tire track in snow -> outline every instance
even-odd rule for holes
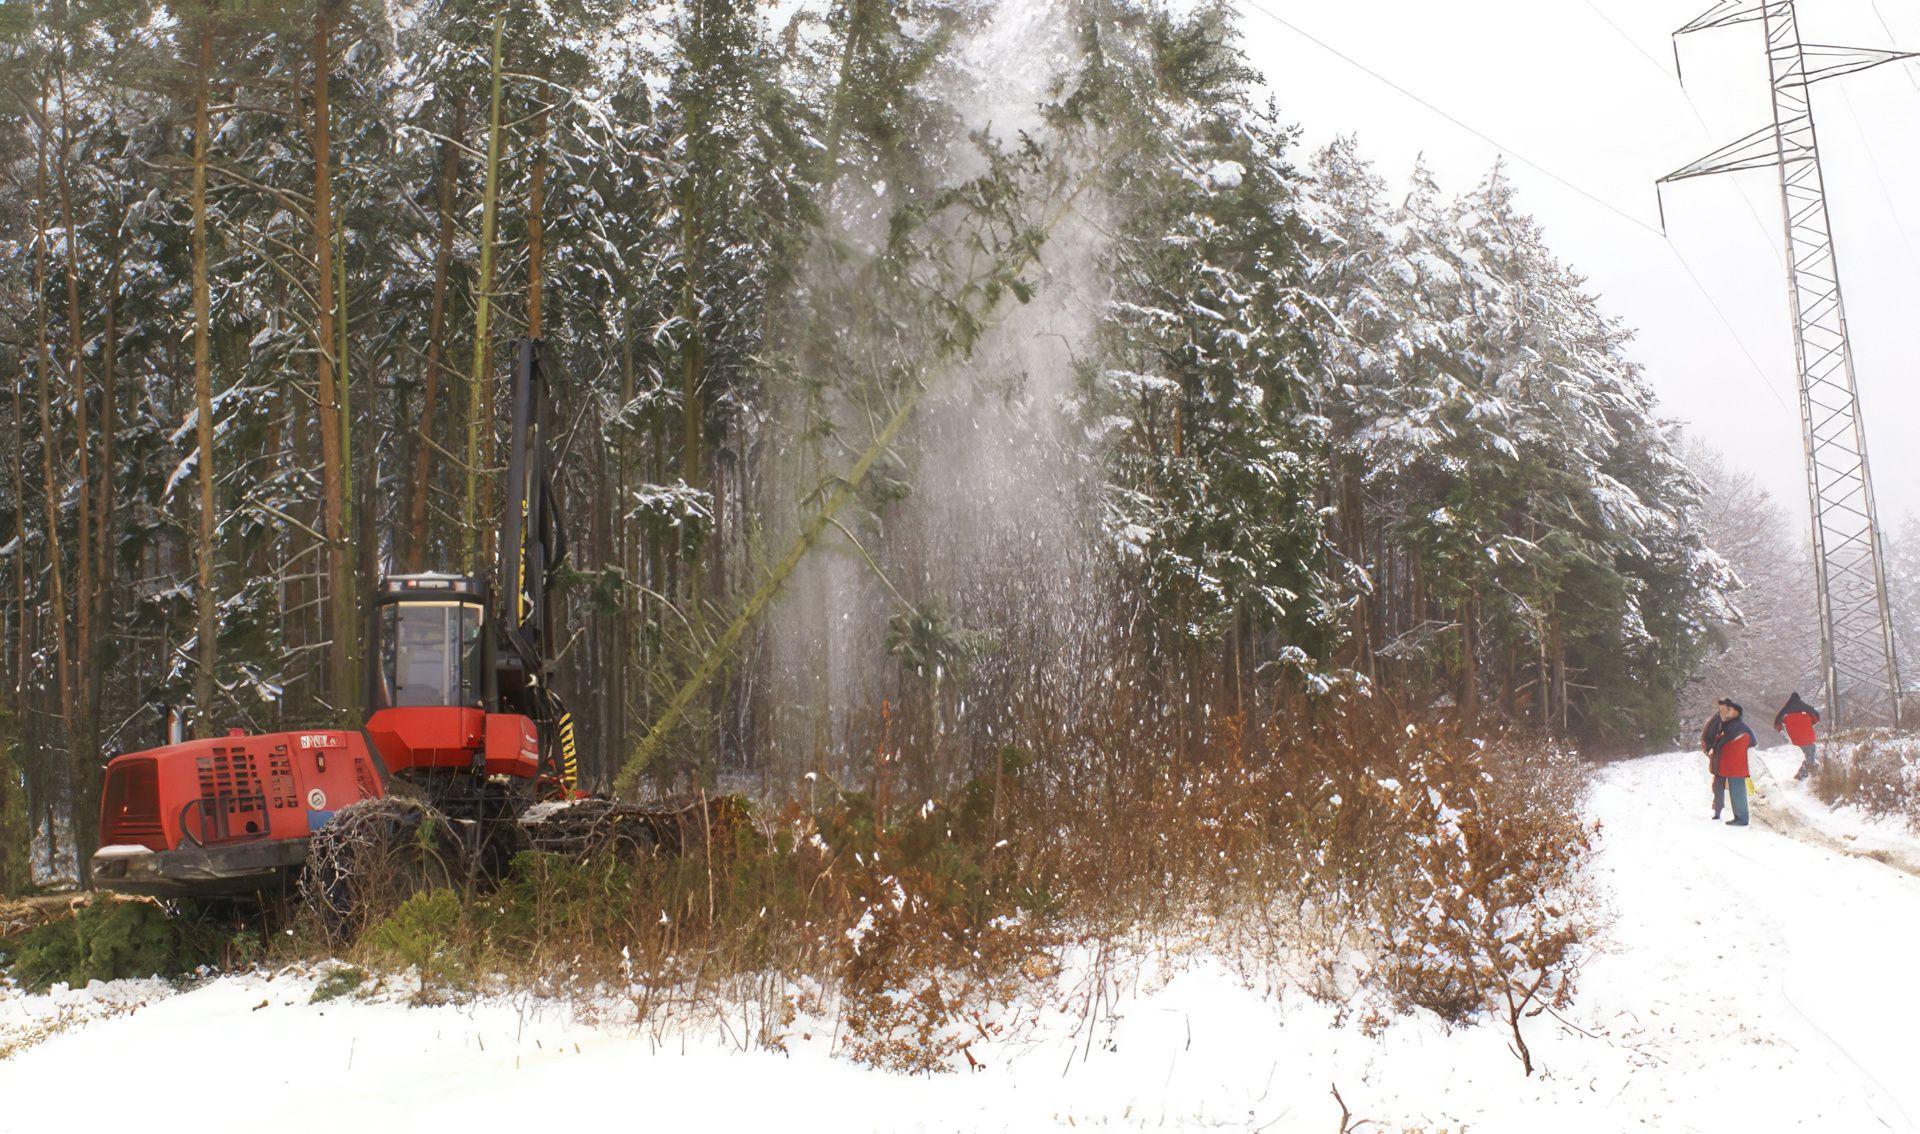
[[[1920,857],[1905,854],[1896,849],[1883,847],[1863,848],[1854,846],[1826,831],[1786,800],[1786,793],[1792,789],[1788,783],[1779,778],[1763,755],[1757,762],[1762,772],[1771,792],[1779,792],[1779,806],[1770,805],[1763,810],[1755,812],[1754,817],[1768,827],[1799,841],[1852,858],[1878,863],[1915,877],[1920,877]]]
[[[1891,1081],[1911,1090],[1896,1054],[1911,1047],[1911,1033],[1898,1022],[1920,1018],[1920,990],[1872,962],[1890,955],[1870,944],[1880,934],[1892,945],[1907,938],[1898,928],[1920,931],[1920,884],[1896,870],[1880,870],[1883,861],[1767,824],[1736,832],[1706,821],[1710,784],[1697,754],[1677,753],[1614,765],[1603,771],[1595,809],[1612,832],[1616,881],[1633,890],[1641,930],[1672,932],[1671,906],[1682,906],[1710,929],[1702,940],[1721,947],[1707,973],[1689,973],[1684,962],[1659,969],[1660,981],[1707,980],[1714,988],[1733,982],[1728,996],[1741,1000],[1741,972],[1727,970],[1726,957],[1737,950],[1759,955],[1785,1027],[1777,1038],[1791,1046],[1798,1032],[1812,1056],[1855,1085],[1872,1118],[1886,1129],[1914,1130],[1912,1113]],[[1743,1010],[1738,1031],[1767,1024],[1765,1003]],[[1718,1023],[1716,1009],[1695,1007],[1697,1025]],[[1777,812],[1768,800],[1755,808],[1756,823]],[[1685,1011],[1685,996],[1663,987],[1659,991]],[[1815,1070],[1798,1065],[1781,1069],[1791,1074]],[[1760,1033],[1749,1041],[1768,1042]]]
[[[1879,1109],[1878,1102],[1890,1105],[1900,1116],[1900,1129],[1914,1130],[1912,1119],[1896,1095],[1847,1045],[1819,1023],[1793,994],[1788,983],[1791,969],[1784,967],[1768,973],[1783,1003],[1799,1021],[1814,1033],[1831,1056],[1836,1056],[1875,1089],[1867,1097],[1868,1105],[1874,1109],[1876,1117],[1886,1129],[1897,1129]],[[1766,902],[1768,897],[1748,884],[1744,876],[1727,875],[1722,872],[1729,885],[1740,892],[1745,903],[1750,907]],[[1797,952],[1787,934],[1788,926],[1780,923],[1780,945],[1790,965]],[[1731,857],[1742,860],[1764,872],[1764,865],[1754,856],[1732,846],[1728,852]]]

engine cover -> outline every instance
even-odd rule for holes
[[[102,850],[95,855],[96,876],[110,887],[134,867],[157,868],[153,855],[190,860],[191,874],[211,880],[225,873],[251,877],[289,857],[266,849],[269,844],[304,844],[310,834],[331,819],[335,811],[359,800],[381,797],[385,791],[374,757],[361,733],[339,730],[308,730],[255,735],[238,734],[180,743],[118,756],[107,765],[100,814]]]

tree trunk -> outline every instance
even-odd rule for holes
[[[488,396],[490,318],[501,121],[503,14],[495,13],[491,61],[491,103],[487,163],[483,201],[473,362],[468,389],[465,488],[463,515],[463,558],[469,569],[479,568],[481,543],[477,521],[481,466],[481,431],[490,414],[491,404]]]
[[[1364,503],[1358,459],[1350,456],[1341,459],[1340,525],[1344,540],[1343,552],[1353,566],[1367,571],[1372,590],[1377,590],[1382,583],[1367,561],[1368,544]],[[1369,674],[1374,673],[1373,660],[1376,644],[1372,639],[1374,593],[1363,591],[1356,596],[1349,628],[1351,656],[1356,669]]]
[[[827,135],[822,155],[820,200],[822,212],[829,212],[839,173],[839,159],[849,94],[852,87],[853,67],[866,22],[866,6],[863,0],[846,0],[848,26],[842,49],[827,126]]]
[[[56,638],[56,658],[61,720],[70,727],[72,722],[71,677],[68,646],[64,562],[60,536],[58,502],[62,494],[54,463],[54,451],[58,443],[53,427],[51,406],[53,401],[50,376],[53,364],[46,302],[47,284],[47,233],[45,201],[48,190],[48,162],[45,132],[47,120],[46,94],[43,88],[40,101],[39,172],[35,203],[36,225],[35,284],[38,349],[37,379],[38,383],[45,532],[52,595],[50,617]]]
[[[682,405],[681,478],[691,489],[700,490],[705,482],[704,428],[704,347],[700,303],[703,272],[704,212],[703,163],[709,156],[700,142],[707,128],[700,99],[687,100],[688,171],[680,203],[683,273],[679,315],[685,337],[681,352]],[[704,553],[688,564],[686,575],[687,614],[699,625],[704,614]],[[705,1],[693,0],[694,40],[701,53],[705,54]]]
[[[462,98],[456,103],[452,140],[443,144],[443,158],[438,190],[439,215],[434,264],[434,278],[429,319],[425,382],[417,436],[413,439],[414,453],[408,520],[405,533],[407,570],[416,572],[424,569],[423,556],[427,542],[429,502],[432,494],[433,434],[443,361],[448,286],[455,230],[454,217],[460,146],[464,141],[467,102]]]
[[[15,455],[11,463],[15,519],[13,564],[16,602],[14,655],[11,673],[14,711],[23,737],[26,727],[26,675],[30,664],[29,605],[27,594],[27,539],[25,493],[25,440],[22,377],[16,376],[13,385],[13,450]]]
[[[543,260],[544,247],[543,216],[547,162],[546,148],[549,125],[549,112],[543,109],[536,118],[533,162],[526,223],[528,242],[528,301],[527,305],[528,337],[537,339],[542,337]]]
[[[633,526],[619,523],[620,509],[625,507],[633,476],[633,431],[623,429],[618,440],[614,497],[620,505],[608,504],[608,537],[616,541],[616,555],[624,570],[616,605],[619,615],[615,618],[613,652],[615,660],[610,727],[601,740],[601,756],[594,782],[596,788],[603,788],[609,783],[617,761],[616,753],[626,752],[630,701],[629,684],[635,662],[634,630],[641,614],[635,607],[635,590],[629,580],[642,579],[650,586],[653,581],[640,573],[640,566],[632,554]],[[621,406],[624,411],[634,401],[636,381],[630,309],[623,306],[620,327],[621,357]]]
[[[1243,659],[1246,651],[1243,630],[1244,615],[1237,603],[1231,614],[1229,641],[1229,663],[1231,667],[1231,678],[1230,697],[1233,715],[1238,719],[1245,713],[1244,697]]]
[[[1477,718],[1479,697],[1478,652],[1478,629],[1476,623],[1476,600],[1470,595],[1460,605],[1459,612],[1461,651],[1460,684],[1460,707],[1463,718],[1469,725]]]
[[[71,125],[65,77],[64,43],[56,78],[60,107],[60,143],[56,165],[65,250],[65,279],[68,331],[67,384],[72,403],[79,485],[76,531],[77,537],[74,656],[81,663],[75,667],[71,728],[71,760],[75,790],[70,803],[70,819],[75,846],[77,876],[85,881],[97,823],[97,811],[93,806],[98,775],[93,714],[95,677],[93,616],[97,602],[93,534],[88,393],[83,363],[84,331],[80,301],[77,227],[75,223],[70,169]]]
[[[1409,622],[1412,627],[1418,627],[1427,620],[1426,591],[1423,558],[1415,548],[1407,553],[1407,575],[1409,583]]]
[[[90,446],[87,390],[83,364],[84,332],[80,303],[77,229],[75,224],[69,160],[71,147],[70,124],[63,66],[56,74],[61,111],[61,142],[56,163],[62,220],[66,235],[65,278],[69,340],[66,372],[69,395],[72,399],[80,490],[77,500],[77,534],[76,657],[88,658],[92,636],[93,568]],[[89,681],[83,665],[76,676],[83,685]]]
[[[99,500],[96,516],[97,533],[95,538],[97,598],[93,620],[102,637],[110,633],[117,605],[114,601],[117,535],[116,451],[119,324],[119,292],[123,276],[125,248],[116,241],[107,275],[101,365],[101,412],[99,434]],[[90,710],[96,722],[100,717],[99,700],[106,683],[97,680],[92,684],[95,703]],[[104,664],[106,652],[97,640],[92,664]]]
[[[918,387],[903,397],[896,411],[847,474],[804,525],[784,557],[773,565],[760,585],[705,651],[693,670],[659,714],[615,780],[615,789],[623,793],[632,790],[694,701],[719,670],[746,629],[760,616],[834,519],[837,513],[856,495],[874,463],[886,452],[910,417],[925,390]]]
[[[697,213],[700,206],[690,184],[682,203],[682,230],[686,259],[680,313],[686,339],[682,351],[682,400],[681,477],[690,489],[700,490],[705,484],[703,378],[702,328],[699,309],[700,251],[701,234]],[[696,562],[689,565],[687,576],[688,614],[697,620],[702,616],[704,569]]]
[[[15,635],[11,665],[12,707],[19,763],[26,781],[25,802],[28,829],[27,846],[31,848],[33,823],[38,814],[39,776],[28,744],[29,726],[26,676],[31,659],[30,646],[34,636],[29,633],[29,602],[27,594],[27,536],[25,494],[25,437],[23,395],[24,375],[16,375],[13,384],[13,427],[14,457],[11,462],[15,520],[13,565],[16,608],[13,628]],[[31,858],[19,873],[26,883],[32,883]]]
[[[335,370],[338,342],[330,176],[329,13],[323,4],[316,15],[313,45],[312,143],[315,162],[314,211],[314,242],[318,290],[315,322],[318,412],[322,454],[323,530],[326,538],[329,587],[328,699],[337,714],[347,712],[352,696],[350,643],[358,625],[351,607],[351,560],[346,510],[342,407]]]
[[[1553,688],[1549,672],[1549,636],[1545,633],[1540,633],[1539,640],[1535,697],[1537,701],[1536,712],[1537,724],[1542,733],[1547,732],[1550,726],[1550,695]]]
[[[195,131],[191,200],[193,222],[192,245],[192,299],[194,323],[194,384],[196,409],[197,467],[200,506],[196,597],[198,657],[194,681],[194,730],[197,736],[212,736],[212,715],[217,657],[217,610],[214,590],[215,536],[214,441],[210,349],[210,304],[206,223],[207,147],[209,128],[209,85],[212,66],[212,27],[202,26],[195,92]]]
[[[49,175],[47,136],[47,94],[44,84],[40,92],[37,138],[38,161],[34,211],[35,234],[34,285],[37,340],[37,376],[45,533],[50,593],[47,619],[54,632],[59,716],[65,734],[60,739],[70,744],[74,713],[64,565],[59,522],[59,501],[62,487],[55,468],[54,451],[59,441],[53,427],[51,372],[53,364],[49,335],[47,303],[47,200]],[[47,807],[48,835],[51,844],[55,834],[54,816],[72,802],[71,767],[63,767],[55,805]]]
[[[1553,663],[1554,713],[1556,718],[1554,735],[1565,737],[1568,727],[1569,692],[1564,635],[1557,614],[1551,631]]]
[[[336,693],[336,702],[344,706],[348,724],[357,724],[366,716],[360,704],[363,688],[360,678],[361,629],[365,626],[358,598],[359,582],[365,567],[360,555],[369,538],[357,519],[364,510],[359,505],[354,473],[351,381],[350,320],[344,217],[335,217],[332,225],[335,242],[337,329],[337,414],[341,456],[339,494],[342,511],[341,529],[348,544],[341,551],[348,565],[336,605],[338,624],[345,627],[345,634],[336,634],[336,641],[344,640],[346,673],[345,694]],[[376,467],[369,474],[377,479]]]

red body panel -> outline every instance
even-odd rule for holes
[[[241,735],[187,742],[123,755],[108,763],[100,817],[102,845],[140,845],[156,851],[172,850],[187,842],[210,846],[267,840],[306,838],[336,810],[358,800],[383,795],[379,774],[362,735],[333,729],[258,735]]]
[[[366,728],[389,771],[397,773],[417,769],[466,769],[472,766],[473,754],[483,744],[486,713],[482,709],[456,706],[400,707],[380,709],[369,718]]]
[[[448,707],[400,707],[377,710],[368,721],[367,730],[389,770],[397,773],[417,769],[471,769],[476,751],[485,750],[485,774],[532,778],[538,771],[538,745],[536,728],[529,718],[515,714],[490,714],[478,708]]]
[[[537,728],[531,719],[517,714],[488,714],[485,727],[486,766],[487,774],[531,778],[539,772],[539,745]]]
[[[308,838],[341,807],[385,794],[376,757],[394,772],[432,769],[469,770],[476,752],[485,751],[485,774],[530,778],[539,772],[538,732],[529,717],[456,707],[410,707],[381,710],[369,720],[366,734],[339,730],[314,730],[196,740],[123,755],[108,763],[101,803],[101,841],[104,846],[141,846],[156,851]]]

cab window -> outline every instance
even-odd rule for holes
[[[474,706],[480,702],[482,610],[476,604],[457,602],[398,602],[385,605],[381,614],[382,649],[379,696],[383,707],[444,706]]]

